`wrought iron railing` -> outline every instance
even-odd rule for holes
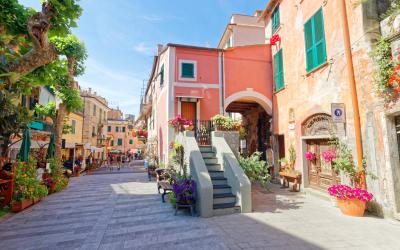
[[[211,137],[211,132],[214,131],[214,126],[212,121],[208,120],[196,120],[195,123],[195,136],[197,141],[199,145],[203,146],[210,145],[212,144]]]

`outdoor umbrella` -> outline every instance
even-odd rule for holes
[[[23,133],[23,137],[21,147],[19,152],[19,156],[18,158],[22,161],[27,162],[29,159],[29,155],[31,144],[31,134],[29,130],[30,129],[25,129]]]
[[[55,153],[55,134],[53,133],[50,138],[50,141],[48,147],[47,155],[47,159],[52,158],[54,157]]]

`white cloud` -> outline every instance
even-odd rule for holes
[[[136,45],[135,45],[133,49],[137,52],[147,55],[152,56],[150,55],[154,55],[155,48],[152,47],[145,44],[146,43],[141,42]]]

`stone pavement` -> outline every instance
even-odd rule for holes
[[[139,173],[144,170],[139,166],[124,169],[120,174],[110,173],[103,169],[94,174],[71,179],[69,187],[63,192],[51,195],[40,203],[20,213],[0,222],[0,249],[162,249],[336,249],[400,249],[400,223],[373,217],[355,218],[345,216],[328,202],[296,193],[292,193],[272,185],[271,192],[253,188],[254,214],[237,214],[205,219],[182,213],[174,217],[172,207],[167,203],[162,204],[154,182],[148,182],[146,173]]]

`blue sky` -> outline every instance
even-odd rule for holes
[[[81,0],[81,5],[85,11],[78,23],[78,28],[73,31],[78,37],[84,41],[88,50],[89,57],[86,63],[86,74],[78,79],[80,85],[84,88],[92,87],[98,93],[108,99],[110,107],[119,107],[125,113],[137,114],[139,110],[141,89],[144,80],[148,79],[155,50],[157,44],[176,43],[215,47],[231,15],[235,13],[252,15],[256,9],[264,9],[269,0],[148,0]],[[22,4],[36,8],[40,8],[40,0],[19,0]]]

